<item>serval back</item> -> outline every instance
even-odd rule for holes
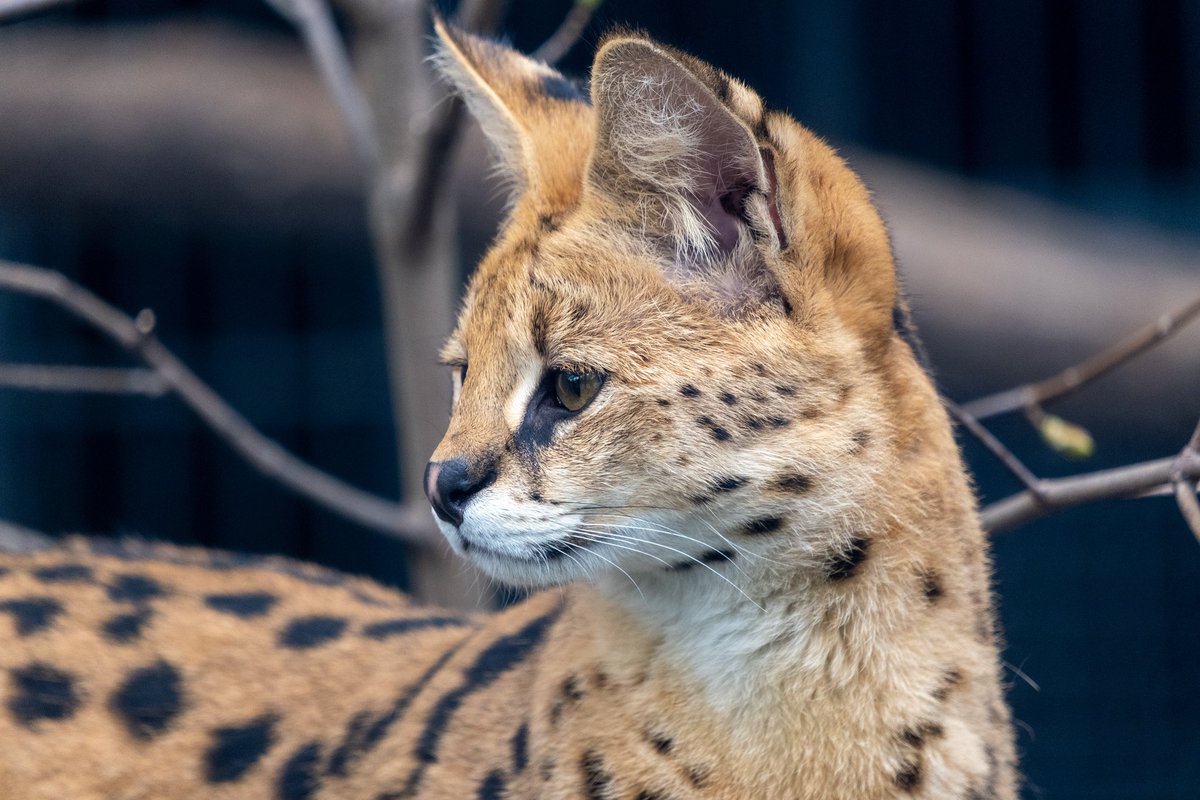
[[[465,616],[416,607],[376,585],[293,564],[120,543],[103,549],[84,545],[0,561],[0,665],[7,681],[0,721],[0,793],[17,798],[585,798],[597,800],[1015,798],[1014,746],[1002,691],[984,535],[944,408],[900,329],[906,316],[885,229],[862,184],[826,144],[723,72],[637,33],[614,33],[600,44],[587,92],[541,63],[439,24],[439,64],[481,123],[513,188],[507,223],[471,280],[457,327],[442,353],[455,382],[453,416],[425,476],[438,523],[455,550],[500,581],[540,592],[495,616]]]

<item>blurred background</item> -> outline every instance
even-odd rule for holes
[[[1044,377],[1200,294],[1200,3],[1189,0],[967,0],[726,3],[715,0],[607,0],[561,67],[583,77],[598,34],[616,22],[638,26],[729,71],[835,144],[867,180],[887,218],[939,386],[956,401]],[[94,0],[0,23],[0,257],[59,270],[128,312],[153,308],[160,338],[263,432],[351,484],[393,498],[400,482],[362,178],[348,136],[293,29],[265,4],[243,0]],[[1028,798],[1199,798],[1200,785],[1200,548],[1168,499],[1085,506],[1000,535],[995,540],[996,580],[1008,643],[1006,654]],[[409,586],[407,549],[295,497],[247,466],[175,400],[0,390],[0,520],[48,533],[132,534],[224,548],[288,554]],[[1174,454],[1200,417],[1200,331],[1192,329],[1053,409],[1093,432],[1097,454],[1079,464],[1046,449],[1019,415],[991,425],[1040,476],[1062,475]],[[0,292],[0,363],[129,365],[119,349],[48,304]],[[446,180],[457,207],[461,272],[467,274],[496,228],[499,192],[479,189],[487,162],[476,131],[465,130]],[[518,48],[531,51],[559,25],[570,3],[512,0],[501,29]],[[1018,489],[973,441],[962,441],[985,503]],[[437,341],[406,342],[432,359]]]

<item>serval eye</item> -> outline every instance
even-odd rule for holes
[[[592,373],[584,373],[568,371],[557,371],[554,382],[556,399],[561,406],[571,412],[576,412],[581,410],[594,399],[603,382],[602,376]]]

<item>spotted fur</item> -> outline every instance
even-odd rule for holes
[[[0,592],[0,788],[19,798],[444,798],[601,800],[1015,798],[1013,742],[1001,688],[983,535],[944,410],[912,350],[885,230],[861,183],[824,143],[721,71],[637,34],[617,33],[600,44],[586,94],[557,73],[506,48],[439,26],[441,64],[485,129],[514,188],[508,223],[471,281],[458,326],[442,354],[456,381],[453,415],[427,475],[428,490],[450,545],[500,581],[543,591],[493,617],[418,608],[379,586],[288,562],[137,545],[73,543],[61,550],[2,558]],[[599,390],[573,411],[557,395],[557,375],[587,376]]]

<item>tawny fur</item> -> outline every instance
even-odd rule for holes
[[[471,497],[461,525],[442,525],[453,546],[501,580],[548,589],[496,616],[465,619],[414,606],[378,587],[281,562],[230,564],[172,548],[99,555],[86,547],[0,560],[0,666],[8,680],[0,723],[0,795],[23,798],[595,798],[600,800],[959,798],[1014,798],[1016,779],[1011,731],[1000,680],[984,537],[945,411],[892,320],[900,301],[886,231],[860,182],[826,144],[716,69],[637,35],[618,34],[602,43],[593,71],[591,105],[554,72],[503,47],[441,28],[443,64],[496,145],[516,189],[509,222],[475,275],[444,358],[457,375],[454,414],[434,462],[489,463],[495,479]],[[590,405],[532,438],[527,423],[548,369],[603,374],[604,384]],[[211,595],[269,595],[241,615]],[[129,595],[130,575],[157,590]]]

